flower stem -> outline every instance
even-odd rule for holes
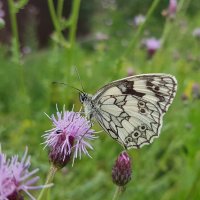
[[[59,44],[63,44],[64,46],[65,42],[65,39],[62,34],[62,29],[60,20],[60,16],[62,13],[62,7],[61,9],[62,4],[63,3],[60,3],[61,5],[59,5],[59,16],[56,15],[56,13],[54,5],[53,0],[48,0],[48,3],[50,15],[53,23],[54,27],[55,28],[58,39],[57,40]]]
[[[74,47],[75,43],[76,35],[77,26],[79,13],[80,5],[81,0],[74,0],[73,2],[72,9],[72,13],[70,17],[71,25],[70,23],[69,34],[69,46],[70,46],[68,58],[69,60],[69,66],[72,67],[70,66],[75,63],[71,63],[73,62],[74,58],[73,59],[74,55]]]
[[[158,5],[160,1],[161,0],[154,0],[152,4],[147,13],[145,21],[140,25],[135,35],[130,42],[129,46],[123,55],[124,56],[125,56],[129,53],[130,53],[132,49],[136,46],[137,42],[137,41],[140,37],[143,31],[145,26],[151,17],[153,13]]]
[[[125,186],[117,186],[117,188],[116,189],[113,197],[112,200],[116,200],[119,199],[119,198],[123,193],[125,190]]]
[[[62,14],[64,2],[64,0],[58,0],[57,5],[57,15],[60,22],[61,22]]]
[[[56,172],[57,172],[58,168],[57,168],[54,166],[52,164],[49,170],[49,174],[48,172],[47,178],[45,184],[46,185],[52,182]],[[40,193],[38,198],[36,199],[39,200],[47,199],[47,195],[48,195],[49,188],[43,188]]]
[[[12,45],[13,61],[18,64],[20,64],[20,56],[19,39],[18,30],[16,14],[17,10],[15,7],[15,4],[13,0],[8,0],[9,11],[10,15],[10,20],[12,32]]]
[[[129,44],[129,45],[122,55],[121,55],[118,60],[117,58],[116,66],[116,70],[118,73],[121,69],[123,63],[123,59],[130,53],[134,54],[132,53],[135,53],[131,51],[134,49],[137,44],[137,42],[142,34],[143,31],[145,26],[151,17],[153,13],[158,5],[160,1],[161,0],[154,0],[152,4],[147,13],[145,21],[140,25],[136,33],[133,37]],[[132,57],[134,56],[133,54]]]

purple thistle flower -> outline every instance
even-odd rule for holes
[[[131,76],[136,75],[135,70],[134,71],[133,67],[128,67],[126,71],[127,71],[127,76]]]
[[[114,183],[119,186],[125,186],[131,179],[132,170],[131,169],[131,163],[130,158],[127,152],[125,151],[124,151],[120,153],[116,161],[114,167],[113,165],[112,174],[112,178]]]
[[[48,146],[50,150],[49,154],[49,158],[52,163],[57,167],[61,168],[65,166],[70,160],[71,155],[73,155],[73,164],[75,159],[79,156],[81,158],[82,153],[86,154],[87,156],[91,157],[89,154],[87,149],[94,149],[87,140],[92,140],[96,138],[94,135],[94,130],[91,129],[91,122],[87,120],[78,113],[71,111],[65,111],[65,107],[63,107],[63,111],[59,112],[57,107],[57,118],[53,115],[50,117],[47,115],[53,122],[53,129],[47,131],[43,136],[45,139],[45,147]]]
[[[0,0],[0,29],[4,27],[5,26],[5,22],[3,18],[5,17],[5,11],[3,9],[3,5],[2,0]]]
[[[197,83],[193,83],[192,88],[192,95],[194,99],[200,99],[200,85]]]
[[[9,195],[14,192],[15,188],[15,185],[12,180],[12,173],[10,169],[9,171],[9,166],[6,161],[6,155],[5,155],[1,153],[0,154],[0,199],[5,200],[6,200]]]
[[[0,151],[0,200],[23,200],[23,193],[27,194],[31,200],[35,200],[35,199],[28,190],[36,190],[52,186],[52,184],[44,185],[37,186],[35,185],[39,178],[38,176],[33,177],[38,171],[38,169],[32,170],[34,171],[29,171],[30,165],[30,156],[27,157],[28,148],[26,148],[24,155],[21,161],[19,161],[18,156],[18,155],[13,156],[11,159],[6,159],[6,156],[2,153]]]
[[[159,40],[155,38],[149,38],[145,40],[144,39],[144,44],[147,50],[149,57],[152,57],[161,46],[161,44],[160,40]]]
[[[5,15],[5,13],[3,9],[3,5],[2,0],[0,0],[0,18],[3,18]]]
[[[177,8],[177,1],[175,0],[169,0],[168,13],[168,14],[170,18],[174,18],[176,14]]]

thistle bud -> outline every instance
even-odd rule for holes
[[[114,183],[119,186],[125,186],[131,179],[132,170],[131,167],[131,163],[130,158],[127,152],[124,151],[120,153],[113,167],[112,172],[112,178]]]

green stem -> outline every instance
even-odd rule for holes
[[[57,172],[58,168],[54,167],[56,166],[51,165],[49,172],[47,176],[47,178],[45,184],[46,185],[51,183],[52,182],[56,172]],[[39,200],[48,199],[46,198],[49,190],[49,189],[50,188],[43,188],[40,193],[38,198],[36,199]]]
[[[198,184],[200,180],[200,169],[197,174],[196,178],[193,183],[193,184],[188,193],[186,199],[187,200],[193,199],[195,192],[198,191],[198,185],[200,184]]]
[[[61,21],[63,8],[64,2],[64,0],[58,0],[57,7],[57,12],[58,20]]]
[[[20,55],[19,40],[18,29],[16,15],[17,11],[15,7],[15,4],[13,0],[8,0],[8,4],[9,8],[10,18],[12,33],[12,47],[13,59],[15,63],[20,64]]]
[[[28,105],[27,102],[26,88],[25,84],[24,73],[22,64],[20,61],[20,46],[18,30],[17,19],[16,15],[20,8],[25,5],[26,1],[22,1],[20,5],[16,5],[15,1],[13,0],[8,0],[8,4],[9,10],[10,19],[12,34],[12,44],[11,42],[12,59],[15,64],[18,65],[19,75],[18,74],[19,78],[20,82],[19,81],[20,86],[18,92],[20,97],[23,102],[24,106],[23,107],[23,111],[28,111],[28,107],[26,108],[24,107]]]
[[[171,22],[170,19],[166,19],[166,21],[164,29],[161,40],[162,42],[162,46],[163,46],[167,37],[171,30],[173,22],[173,19]],[[186,8],[188,6],[190,2],[189,1],[191,0],[189,0],[186,2],[184,1],[186,0],[180,0],[180,1],[177,6],[178,8],[177,14],[183,10],[184,4],[185,3],[186,3],[185,5]],[[176,20],[175,18],[174,20]]]
[[[142,34],[143,31],[145,26],[151,17],[153,13],[158,5],[160,1],[161,0],[154,0],[152,4],[147,13],[145,21],[140,25],[135,35],[132,39],[129,45],[129,46],[123,55],[123,57],[127,56],[135,46],[136,46],[137,42]]]
[[[125,187],[123,186],[117,186],[117,188],[116,189],[113,197],[112,200],[116,200],[119,199],[119,198],[125,190]]]
[[[178,5],[178,12],[182,10],[182,11],[186,12],[187,9],[189,5],[191,0],[186,0],[188,1],[182,0],[180,0],[180,1]]]
[[[177,6],[179,8],[177,9],[178,11],[175,19],[171,20],[173,19],[166,18],[165,26],[164,27],[161,38],[162,46],[163,47],[159,49],[154,56],[150,65],[149,66],[149,71],[151,71],[151,69],[158,71],[162,71],[162,65],[157,65],[157,63],[159,63],[160,58],[163,53],[163,51],[167,48],[164,48],[166,41],[168,38],[170,34],[173,30],[173,25],[181,10],[183,9],[184,5],[184,0],[180,0],[180,1]]]
[[[51,18],[55,29],[58,37],[58,41],[61,45],[63,41],[64,44],[66,42],[64,42],[65,40],[62,34],[62,29],[59,21],[59,17],[57,17],[54,5],[53,0],[48,0],[48,4]],[[62,14],[62,10],[61,8],[61,12]]]
[[[122,67],[123,61],[123,59],[127,56],[128,56],[129,53],[132,53],[132,57],[134,56],[132,51],[135,47],[137,45],[137,41],[139,41],[139,39],[141,36],[145,26],[151,17],[153,13],[158,5],[160,1],[161,0],[154,0],[152,4],[147,13],[145,21],[140,25],[136,33],[133,37],[128,47],[125,51],[119,58],[118,60],[117,58],[116,65],[116,72],[114,76],[116,76],[120,71]]]
[[[22,8],[27,4],[29,0],[19,0],[16,5],[16,6],[18,10]]]
[[[74,55],[74,48],[76,36],[77,25],[78,21],[80,5],[81,0],[74,0],[73,2],[72,9],[72,13],[70,17],[70,22],[71,22],[69,30],[69,42],[70,46],[69,57],[69,66],[71,66],[74,58],[73,59]]]

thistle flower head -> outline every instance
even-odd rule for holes
[[[197,83],[193,83],[192,88],[192,95],[194,99],[200,99],[200,85]]]
[[[133,67],[128,67],[127,70],[127,76],[131,76],[136,75],[135,70],[134,71]]]
[[[38,176],[33,176],[38,172],[38,168],[32,171],[29,170],[30,166],[30,156],[27,157],[27,155],[28,149],[26,148],[24,155],[20,162],[18,155],[13,156],[11,159],[7,159],[5,154],[4,154],[0,152],[0,199],[3,200],[23,200],[24,198],[23,196],[25,192],[29,197],[31,200],[35,200],[35,199],[28,190],[36,190],[41,189],[45,187],[49,187],[53,184],[46,185],[42,185],[38,186],[35,185],[39,178]]]
[[[3,18],[5,15],[5,13],[3,9],[3,4],[2,0],[0,0],[0,18]]]
[[[94,130],[91,129],[91,125],[90,121],[88,121],[78,113],[71,111],[65,111],[65,107],[63,107],[63,111],[59,112],[57,108],[57,117],[53,114],[50,118],[53,123],[53,129],[47,131],[43,136],[45,139],[44,145],[49,147],[49,158],[52,163],[56,166],[61,168],[67,164],[70,160],[71,155],[73,155],[73,160],[79,156],[81,158],[82,153],[86,154],[86,155],[90,156],[87,149],[94,149],[87,140],[92,140],[96,138],[94,135]]]
[[[116,161],[114,167],[113,165],[112,174],[112,178],[114,183],[119,186],[125,186],[131,179],[131,174],[132,172],[131,167],[131,163],[130,158],[127,152],[123,151],[124,152],[121,152]]]
[[[2,0],[0,0],[0,29],[4,27],[5,26],[5,22],[3,18],[5,17],[5,11],[3,9],[3,4]]]
[[[155,53],[161,46],[161,44],[160,40],[159,40],[155,38],[149,38],[143,41],[143,42],[147,50],[149,57],[152,57]]]
[[[174,18],[176,14],[177,8],[177,0],[169,0],[168,13],[168,14],[170,18]]]

